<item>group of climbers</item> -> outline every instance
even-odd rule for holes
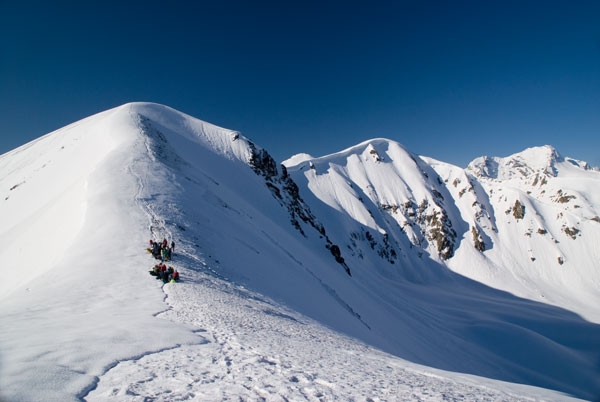
[[[165,283],[169,283],[169,282],[173,283],[179,280],[179,275],[178,271],[174,269],[170,266],[168,267],[163,263],[159,263],[154,266],[152,270],[149,271],[150,275],[154,276],[158,279],[160,279]]]
[[[175,248],[175,243],[173,240],[169,246],[167,239],[166,238],[161,242],[156,242],[152,240],[149,241],[150,247],[146,250],[152,254],[155,259],[160,259],[161,261],[154,266],[149,272],[152,275],[166,283],[172,282],[173,283],[179,280],[179,272],[169,265],[168,269],[164,261],[170,261]]]
[[[151,247],[148,249],[156,259],[160,259],[164,262],[170,260],[175,247],[175,243],[176,242],[172,241],[170,247],[166,238],[161,242],[156,242],[151,239],[149,242]]]

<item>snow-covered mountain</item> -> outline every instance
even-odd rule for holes
[[[360,266],[375,265],[367,269],[388,269],[418,281],[441,274],[430,262],[441,264],[451,270],[495,288],[505,290],[519,296],[568,308],[595,322],[600,322],[598,303],[600,280],[600,171],[592,169],[584,162],[562,157],[550,146],[532,148],[506,158],[477,158],[465,169],[412,154],[397,143],[383,139],[373,139],[334,155],[318,158],[302,155],[284,162],[295,181],[312,197],[310,205],[326,220],[325,227],[337,229],[334,237],[345,253],[358,258]],[[420,261],[426,261],[426,267],[422,269]],[[337,219],[341,215],[348,219]]]
[[[397,143],[383,139],[370,140],[336,154],[318,158],[300,154],[279,165],[266,151],[236,131],[223,129],[158,104],[132,103],[92,116],[0,156],[0,257],[4,281],[0,282],[0,396],[10,401],[125,400],[292,400],[521,399],[566,400],[569,396],[593,400],[600,396],[600,254],[600,173],[580,161],[562,157],[551,147],[533,148],[507,158],[478,158],[465,169],[412,154]],[[164,285],[147,274],[154,262],[145,249],[149,239],[177,242],[172,264],[183,275],[180,283]]]

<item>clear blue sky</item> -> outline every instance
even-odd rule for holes
[[[398,141],[413,152],[463,166],[480,155],[505,156],[536,145],[553,144],[561,154],[600,165],[600,1],[311,1],[80,1],[0,0],[0,154],[84,117],[132,101],[150,101],[164,104],[223,127],[239,130],[280,161],[300,151],[320,156],[341,150],[370,138],[383,137]]]

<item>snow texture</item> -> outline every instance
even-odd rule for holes
[[[239,133],[206,123],[162,105],[134,102],[90,117],[0,156],[0,252],[2,280],[0,284],[0,401],[97,401],[346,400],[377,401],[408,400],[597,400],[600,396],[600,273],[599,174],[583,162],[561,157],[552,147],[534,148],[508,158],[478,158],[466,170],[408,152],[398,143],[383,139],[371,140],[322,159],[300,154],[278,166],[264,150]],[[147,273],[155,262],[146,249],[149,238],[177,243],[171,265],[181,273],[181,282],[164,284]]]

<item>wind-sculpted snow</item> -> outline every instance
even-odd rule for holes
[[[599,174],[565,160],[557,163],[557,176],[537,171],[502,181],[412,154],[398,144],[378,138],[326,158],[297,157],[288,169],[276,163],[267,152],[238,132],[222,129],[158,104],[133,103],[90,117],[0,157],[0,214],[3,219],[0,238],[11,246],[2,250],[4,282],[0,286],[0,397],[9,401],[146,400],[489,400],[568,400],[567,395],[594,400],[599,394],[600,326],[581,317],[599,318],[597,254],[598,226],[599,193],[590,189]],[[181,274],[181,282],[163,285],[147,273],[155,261],[145,250],[149,239],[176,242],[172,264]]]
[[[134,103],[127,105],[130,114],[139,116],[140,120],[154,126],[156,130],[166,133],[173,133],[189,141],[202,145],[202,148],[206,151],[212,152],[227,159],[238,160],[245,162],[249,162],[250,154],[248,144],[248,140],[238,132],[222,128],[194,118],[188,115],[162,105],[145,103]]]

